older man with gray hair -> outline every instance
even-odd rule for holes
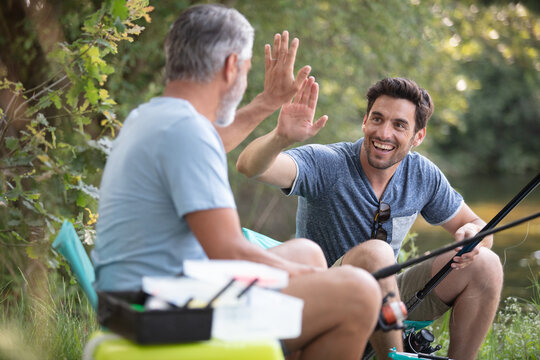
[[[96,287],[103,291],[139,290],[143,276],[173,276],[182,272],[182,262],[187,259],[242,259],[264,264],[288,271],[290,278],[289,285],[282,292],[304,299],[302,333],[298,338],[284,340],[285,349],[303,359],[359,359],[375,325],[381,303],[381,293],[376,282],[366,271],[348,266],[328,269],[320,247],[306,239],[294,239],[266,251],[243,238],[233,195],[228,181],[226,153],[244,139],[260,121],[294,96],[296,105],[314,112],[318,94],[318,86],[312,78],[308,79],[309,67],[303,67],[295,78],[292,71],[299,40],[294,39],[289,47],[288,32],[275,36],[273,50],[268,44],[265,49],[265,89],[247,106],[234,115],[247,85],[247,75],[250,68],[254,30],[246,19],[236,10],[216,5],[197,5],[183,12],[171,28],[166,40],[167,82],[163,96],[155,98],[132,111],[114,144],[102,178],[96,246],[92,256],[96,266]]]

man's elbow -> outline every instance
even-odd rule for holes
[[[257,174],[252,171],[251,170],[249,166],[248,167],[245,160],[244,162],[241,156],[236,163],[236,168],[238,172],[244,175],[249,178],[253,178],[257,176],[259,174]]]

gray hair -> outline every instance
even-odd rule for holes
[[[170,29],[165,42],[166,64],[166,75],[167,81],[179,80],[194,81],[203,83],[211,81],[216,72],[223,68],[226,58],[233,53],[237,53],[240,61],[251,59],[254,34],[254,29],[243,15],[234,9],[219,5],[204,4],[190,7],[181,14]]]

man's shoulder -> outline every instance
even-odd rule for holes
[[[156,97],[136,109],[143,121],[148,122],[147,126],[155,129],[161,133],[164,138],[174,137],[174,139],[200,137],[205,138],[210,133],[217,134],[217,132],[209,120],[197,112],[193,106],[187,101],[183,99],[168,97]]]
[[[405,179],[411,184],[414,184],[416,187],[424,189],[431,189],[439,184],[444,175],[437,165],[425,155],[415,152],[411,152],[405,157],[403,166],[400,171],[400,178]]]
[[[128,118],[139,117],[143,117],[146,119],[150,119],[155,121],[154,125],[158,125],[160,123],[164,123],[179,118],[201,118],[205,119],[202,115],[198,113],[192,105],[186,100],[178,98],[166,97],[155,97],[146,102],[141,104],[131,112]]]
[[[409,152],[405,158],[409,171],[416,171],[420,170],[425,171],[439,171],[439,169],[435,163],[428,158],[428,157],[417,152]]]

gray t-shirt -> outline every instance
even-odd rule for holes
[[[284,191],[289,195],[299,195],[296,222],[296,236],[312,239],[321,246],[330,265],[354,246],[370,238],[374,218],[381,200],[391,206],[391,219],[381,225],[388,233],[388,241],[394,250],[396,257],[404,239],[419,213],[431,224],[440,225],[451,219],[459,210],[463,202],[463,197],[452,188],[443,174],[431,161],[417,153],[409,153],[401,162],[380,199],[377,198],[362,168],[360,161],[360,154],[363,138],[353,143],[344,142],[326,145],[308,145],[286,151],[296,163],[298,173],[291,189]]]
[[[206,255],[184,219],[186,214],[196,211],[217,208],[236,208],[229,184],[225,151],[220,138],[210,121],[198,113],[189,102],[180,99],[160,97],[140,106],[131,112],[114,144],[105,168],[100,188],[99,217],[97,225],[97,237],[92,257],[96,272],[95,287],[99,290],[135,290],[140,288],[142,276],[173,276],[181,273],[183,259],[206,259]]]

